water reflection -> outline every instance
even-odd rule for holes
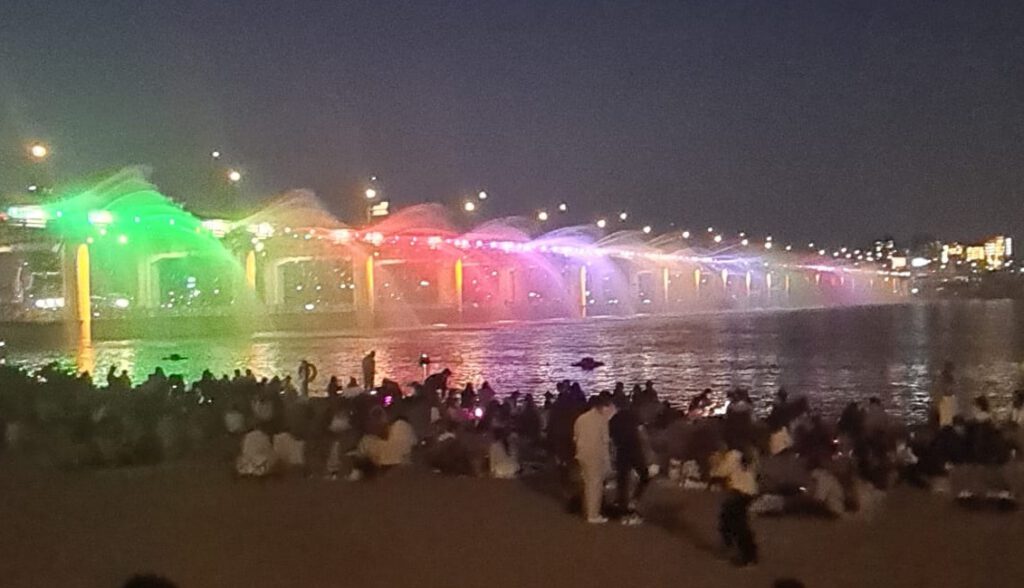
[[[920,420],[926,412],[931,378],[948,358],[956,362],[964,384],[974,391],[991,393],[997,412],[1004,410],[1020,378],[1021,342],[1021,314],[1011,302],[969,302],[748,313],[726,313],[686,316],[517,323],[483,327],[458,327],[367,333],[303,334],[263,334],[253,338],[93,342],[76,350],[11,348],[10,360],[36,365],[55,360],[102,373],[112,364],[128,370],[137,382],[158,365],[193,379],[209,366],[218,374],[251,367],[258,375],[291,373],[304,357],[320,366],[322,387],[331,373],[343,378],[359,375],[361,356],[376,348],[378,372],[404,383],[423,378],[417,362],[420,353],[428,353],[437,365],[452,368],[456,382],[489,380],[499,391],[545,392],[560,378],[578,379],[590,392],[612,387],[617,379],[630,384],[652,378],[666,397],[678,403],[708,386],[718,395],[731,386],[748,387],[756,399],[767,400],[779,386],[811,397],[826,413],[837,414],[847,401],[878,395],[891,410]],[[587,354],[606,362],[607,366],[589,374],[569,365]],[[174,352],[187,359],[175,362],[164,359]]]

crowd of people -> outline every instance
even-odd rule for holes
[[[750,565],[758,560],[757,545],[749,523],[749,512],[779,515],[796,511],[841,518],[871,512],[890,488],[901,483],[948,492],[966,505],[1012,508],[1024,478],[1017,456],[1024,436],[1024,392],[1015,393],[1007,418],[995,419],[988,397],[973,397],[958,385],[954,366],[948,363],[935,380],[931,423],[911,428],[888,413],[878,397],[849,404],[835,420],[826,419],[803,397],[778,390],[768,405],[757,407],[746,389],[730,390],[724,403],[708,388],[678,407],[662,399],[652,381],[628,389],[624,383],[588,396],[578,383],[566,379],[541,395],[496,391],[489,383],[454,385],[451,370],[443,369],[407,386],[386,378],[377,380],[374,352],[363,357],[361,379],[320,378],[315,364],[302,360],[294,376],[259,378],[250,369],[216,377],[209,370],[191,384],[158,368],[142,382],[134,385],[127,372],[111,365],[103,385],[52,364],[33,373],[14,366],[0,366],[0,422],[5,450],[46,457],[65,467],[107,467],[160,462],[216,448],[242,479],[294,474],[358,481],[418,463],[442,475],[488,476],[505,479],[534,474],[558,476],[567,506],[591,523],[641,524],[642,499],[651,479],[659,478],[686,488],[723,490],[719,527],[723,543],[736,565]]]

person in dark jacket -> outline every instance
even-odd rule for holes
[[[644,449],[640,418],[628,402],[621,402],[619,409],[609,422],[609,434],[616,451],[617,506],[624,515],[624,522],[634,524],[640,521],[635,514],[635,504],[641,497],[649,482],[649,476]],[[634,491],[630,492],[633,471],[639,476],[639,482]]]

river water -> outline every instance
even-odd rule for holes
[[[264,333],[244,338],[102,341],[87,349],[53,349],[21,344],[8,348],[8,361],[36,366],[52,360],[88,366],[103,374],[112,363],[129,370],[136,382],[158,365],[193,379],[207,366],[218,374],[249,366],[259,375],[292,373],[302,357],[316,363],[322,375],[315,384],[324,387],[327,375],[358,376],[361,356],[370,349],[377,349],[378,373],[405,383],[423,378],[417,361],[421,353],[429,354],[438,370],[443,365],[453,369],[455,382],[489,380],[501,394],[517,389],[538,394],[553,388],[553,381],[566,378],[578,380],[589,393],[611,387],[617,379],[629,384],[652,379],[664,398],[680,403],[707,386],[719,397],[731,386],[751,389],[753,398],[766,400],[781,386],[808,397],[826,415],[837,415],[847,401],[879,396],[889,411],[915,422],[925,417],[931,384],[946,359],[956,362],[960,385],[974,393],[989,393],[998,414],[1005,410],[1022,373],[1024,308],[1008,300],[768,311],[520,323],[382,331],[377,333]],[[607,365],[590,373],[569,365],[585,356],[592,356]],[[178,362],[164,359],[173,353],[186,357]]]

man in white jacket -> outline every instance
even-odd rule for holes
[[[588,523],[595,524],[607,523],[607,519],[601,515],[601,511],[604,483],[611,471],[611,460],[609,450],[609,421],[615,412],[610,396],[600,395],[592,403],[591,409],[578,417],[574,424],[574,438],[576,450],[576,459],[580,467],[583,487],[583,504],[584,514]]]

